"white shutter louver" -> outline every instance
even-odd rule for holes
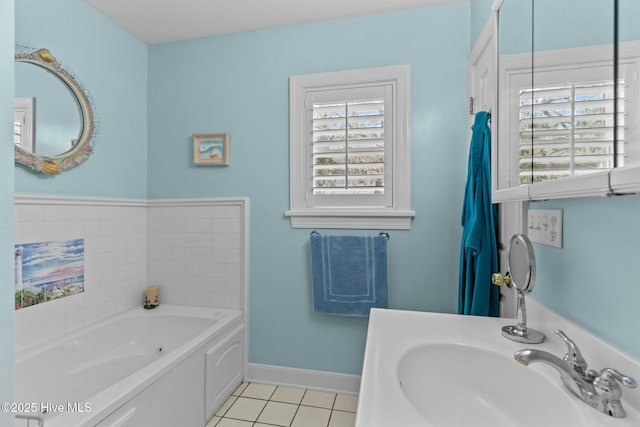
[[[546,181],[571,176],[583,175],[614,168],[614,110],[613,81],[599,81],[594,82],[553,85],[520,91],[519,136],[519,176],[521,184]],[[622,165],[624,154],[624,143],[619,143],[617,153],[618,166]],[[618,86],[618,96],[624,99],[623,85]],[[618,122],[620,140],[623,123]],[[620,112],[618,119],[622,118],[624,113]]]
[[[15,121],[14,119],[14,145],[19,146],[19,148],[22,144],[22,126],[20,121]]]
[[[314,102],[312,108],[312,154],[313,182],[312,186],[314,195],[359,194],[383,194],[385,181],[384,172],[385,159],[384,120],[384,98],[375,98],[371,99],[349,99],[325,102]]]

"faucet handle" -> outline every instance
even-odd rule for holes
[[[614,417],[621,418],[625,416],[625,411],[623,408],[620,400],[622,396],[622,390],[619,383],[629,388],[634,388],[638,385],[634,379],[610,368],[605,368],[600,373],[593,381],[594,392],[601,398],[604,403],[603,412]]]
[[[565,342],[568,348],[568,351],[562,359],[569,364],[572,368],[582,374],[584,374],[587,368],[587,363],[576,344],[561,330],[556,330],[556,334]]]
[[[614,369],[610,368],[604,368],[600,373],[599,377],[593,382],[598,381],[599,384],[606,385],[616,384],[616,380],[628,388],[637,388],[637,382],[631,377],[625,375]]]

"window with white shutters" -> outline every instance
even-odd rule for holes
[[[284,213],[291,218],[292,227],[377,228],[409,228],[414,212],[410,210],[409,81],[409,66],[394,66],[290,77],[290,135],[291,209]]]
[[[520,91],[519,133],[520,137],[519,176],[521,184],[525,184],[604,171],[614,167],[614,155],[618,158],[617,166],[622,166],[624,153],[624,144],[619,144],[618,149],[614,151],[614,95],[613,80],[597,81],[540,86]],[[618,85],[619,108],[624,106],[624,85]],[[619,132],[623,132],[623,123],[618,123]],[[624,119],[624,110],[617,117]]]
[[[637,129],[640,122],[640,109],[637,105],[640,98],[640,64],[638,41],[618,43],[618,62],[614,71],[611,44],[539,51],[533,57],[529,54],[501,55],[499,63],[499,96],[496,144],[492,166],[494,173],[494,201],[543,200],[640,192],[640,133]],[[531,74],[532,60],[535,67]]]
[[[393,117],[393,85],[382,84],[374,86],[353,87],[325,90],[314,90],[307,92],[305,104],[310,129],[307,133],[307,140],[300,142],[310,148],[307,156],[308,166],[311,176],[307,178],[306,202],[308,207],[333,206],[392,206],[393,180],[392,168],[393,160],[393,120],[385,120],[385,117]]]
[[[313,195],[325,194],[327,195],[342,194],[356,195],[361,194],[383,194],[385,185],[385,128],[384,124],[385,104],[384,98],[375,98],[371,99],[348,99],[314,103],[312,109]]]

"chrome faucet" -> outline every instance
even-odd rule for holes
[[[561,337],[568,347],[568,352],[562,359],[545,351],[533,349],[518,350],[514,355],[515,360],[526,366],[530,363],[539,362],[545,363],[554,368],[560,373],[562,381],[571,392],[590,406],[601,412],[614,417],[622,418],[626,415],[620,400],[622,393],[619,383],[629,388],[634,388],[638,385],[633,378],[626,376],[611,368],[605,368],[599,372],[587,369],[587,364],[575,343],[571,340],[561,331],[557,329],[556,334]]]

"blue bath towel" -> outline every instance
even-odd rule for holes
[[[310,239],[312,270],[313,304],[315,312],[352,316],[368,316],[371,307],[382,308],[388,307],[387,256],[387,237],[383,235],[375,236],[328,236],[313,233]]]

